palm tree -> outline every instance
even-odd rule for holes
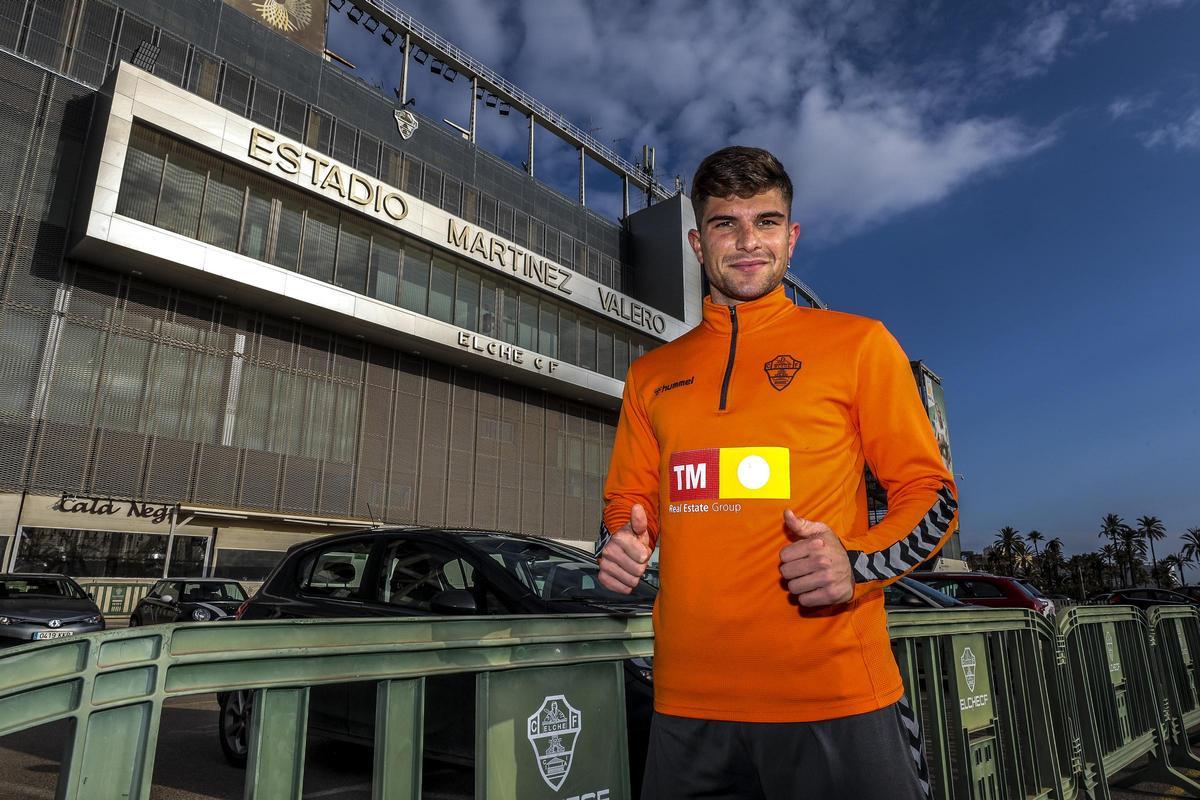
[[[1058,588],[1059,572],[1065,561],[1063,554],[1063,543],[1059,537],[1055,537],[1047,542],[1042,559],[1043,575],[1052,588]]]
[[[1038,548],[1038,543],[1045,540],[1045,536],[1039,531],[1035,529],[1030,531],[1025,537],[1026,541],[1033,547],[1035,557],[1040,555]]]
[[[1183,546],[1180,552],[1186,563],[1196,563],[1200,557],[1200,527],[1188,528],[1186,533],[1182,535]],[[1184,585],[1187,585],[1186,580],[1184,580]]]
[[[1105,545],[1101,547],[1098,554],[1101,560],[1102,564],[1110,565],[1116,571],[1120,571],[1120,556],[1118,547],[1115,543]]]
[[[1181,558],[1178,554],[1167,554],[1164,558],[1160,565],[1162,567],[1165,574],[1173,578],[1181,574],[1182,570],[1183,562]],[[1174,588],[1175,583],[1171,583],[1167,588]]]
[[[1099,535],[1108,539],[1116,547],[1121,530],[1124,526],[1124,522],[1120,516],[1115,514],[1109,513],[1102,520],[1102,527]]]
[[[1154,545],[1155,541],[1165,538],[1166,532],[1163,523],[1156,516],[1143,516],[1137,520],[1138,524],[1137,533],[1141,540],[1149,542],[1152,559],[1152,575],[1157,573],[1157,562]]]
[[[1009,569],[1008,575],[1012,576],[1018,550],[1024,543],[1021,533],[1010,526],[1006,526],[997,533],[995,544],[999,554],[1004,560]]]
[[[1134,586],[1137,581],[1137,568],[1141,566],[1141,558],[1146,552],[1146,543],[1137,530],[1127,525],[1123,525],[1118,536],[1118,551],[1123,554],[1128,568],[1128,579],[1127,586]]]

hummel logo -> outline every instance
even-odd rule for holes
[[[661,393],[685,386],[693,385],[694,379],[694,375],[685,379],[679,380],[669,384],[664,384],[657,387],[654,391],[655,397]]]

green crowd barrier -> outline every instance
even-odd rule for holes
[[[1160,656],[1151,648],[1161,648],[1145,614],[1130,606],[1073,607],[1058,619],[1062,643],[1074,687],[1079,715],[1088,723],[1081,743],[1085,760],[1098,765],[1107,779],[1145,757],[1147,763],[1130,780],[1166,784],[1200,798],[1200,784],[1181,771],[1180,767],[1195,768],[1200,766],[1187,747],[1186,734],[1173,739],[1169,731],[1172,715],[1174,688]],[[1107,781],[1099,785],[1096,797],[1108,798]],[[1165,620],[1174,618],[1153,608],[1150,613]]]
[[[411,800],[420,796],[428,679],[451,674],[474,675],[475,796],[487,800],[625,800],[630,797],[622,659],[652,654],[651,617],[578,616],[355,620],[302,620],[174,625],[115,630],[0,651],[0,736],[61,719],[72,723],[59,778],[59,797],[69,799],[148,798],[163,703],[171,698],[214,692],[253,690],[245,798],[301,798],[311,687],[362,682],[374,683],[375,732],[373,798]],[[1165,783],[1200,798],[1200,786],[1183,771],[1200,766],[1188,749],[1187,734],[1200,720],[1200,613],[1188,607],[1158,607],[1145,614],[1127,606],[1071,607],[1053,623],[1033,612],[1014,609],[903,610],[889,614],[889,628],[912,716],[911,745],[926,750],[931,794],[939,800],[1110,798],[1109,783],[1119,771],[1146,760],[1133,779]]]
[[[1019,609],[957,609],[946,611],[898,611],[889,614],[890,634],[910,705],[918,711],[929,768],[932,796],[941,800],[969,797],[990,800],[1013,797],[1040,798],[1066,797],[1065,787],[1070,778],[1060,766],[1070,756],[1061,730],[1062,716],[1055,712],[1061,700],[1055,690],[1057,679],[1047,667],[1055,639],[1051,626],[1041,616]]]
[[[80,578],[77,582],[92,599],[105,617],[115,617],[128,616],[154,585],[155,581],[103,581]]]
[[[0,652],[0,736],[61,719],[73,723],[57,786],[62,800],[149,799],[162,704],[170,698],[221,691],[254,690],[244,797],[271,800],[301,797],[310,687],[370,680],[377,683],[373,795],[376,800],[414,800],[420,795],[425,678],[456,673],[475,673],[477,797],[492,800],[533,800],[589,797],[593,800],[630,800],[621,660],[652,654],[651,617],[570,616],[360,620],[305,620],[169,625],[106,631],[48,643],[24,645]]]

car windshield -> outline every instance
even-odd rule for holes
[[[493,559],[530,591],[545,600],[579,600],[609,603],[649,604],[654,600],[656,588],[644,580],[628,595],[618,594],[603,587],[598,580],[599,565],[592,555],[582,550],[542,541],[506,536],[465,534],[464,538],[479,552]]]
[[[240,602],[246,599],[242,588],[237,582],[216,582],[184,583],[181,600],[185,602]]]
[[[82,599],[87,596],[74,582],[66,578],[38,577],[28,578],[6,578],[0,579],[0,599],[16,599],[29,596],[67,598],[72,599]]]
[[[912,579],[902,579],[905,586],[914,592],[920,594],[939,606],[946,607],[950,607],[965,606],[967,604],[952,596],[925,584],[918,580]]]
[[[1045,595],[1035,586],[1027,581],[1017,581],[1017,583],[1035,597],[1042,599],[1046,599]]]

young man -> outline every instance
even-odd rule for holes
[[[711,288],[699,327],[640,358],[628,372],[607,484],[599,548],[602,584],[625,593],[636,585],[656,544],[660,547],[661,587],[655,607],[655,712],[643,791],[643,799],[920,798],[928,792],[915,721],[901,702],[904,689],[888,639],[882,588],[933,554],[955,526],[955,489],[920,401],[907,357],[879,321],[793,306],[780,284],[800,231],[790,220],[792,185],[779,160],[764,150],[731,146],[705,158],[692,181],[697,228],[688,235]],[[864,474],[867,464],[888,492],[889,511],[879,524],[868,526]]]

